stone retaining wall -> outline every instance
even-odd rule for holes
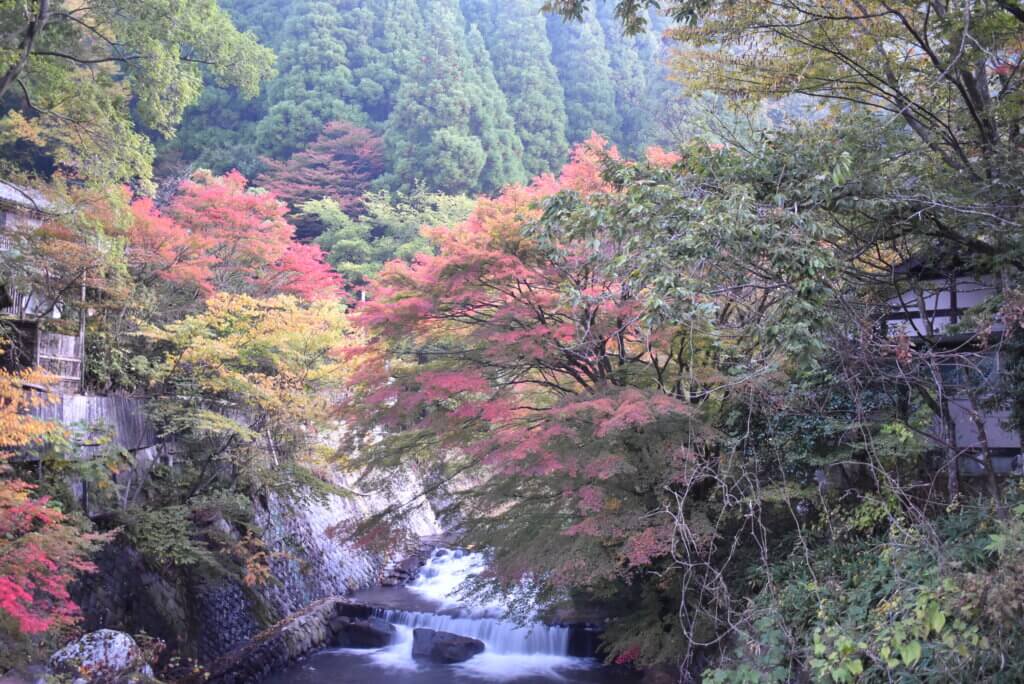
[[[211,577],[174,568],[149,567],[140,554],[123,540],[107,546],[96,559],[100,572],[84,577],[74,588],[74,599],[83,607],[84,625],[89,630],[107,628],[133,633],[144,631],[167,642],[170,652],[209,663],[249,640],[264,628],[317,601],[377,584],[406,550],[402,549],[387,553],[358,546],[347,539],[344,531],[397,503],[415,501],[422,484],[412,471],[391,484],[389,492],[356,491],[350,477],[340,472],[331,475],[335,493],[322,496],[262,496],[252,500],[252,516],[271,555],[272,581],[257,587],[244,587],[237,578]],[[139,400],[124,396],[101,397],[69,395],[39,411],[40,417],[72,427],[85,457],[103,449],[106,436],[135,455],[135,473],[128,469],[117,477],[137,483],[159,454],[173,466],[174,449],[161,443]],[[402,525],[411,538],[439,534],[440,528],[428,503],[423,501],[411,508]],[[109,514],[79,481],[70,483],[87,512],[94,518]],[[241,532],[222,519],[209,522],[220,533],[239,540]],[[81,424],[101,424],[109,428],[109,435],[94,434]],[[137,484],[130,500],[140,495]]]
[[[307,655],[328,645],[334,637],[329,622],[336,616],[366,618],[370,616],[371,609],[341,597],[330,597],[316,602],[258,635],[251,641],[218,659],[203,673],[182,680],[177,684],[254,684],[261,681],[271,673],[281,669]]]
[[[265,505],[255,504],[256,520],[261,528],[266,546],[278,555],[271,560],[272,582],[245,590],[236,582],[221,581],[202,588],[199,595],[209,594],[211,601],[199,600],[197,644],[199,660],[209,663],[254,636],[260,628],[291,615],[324,598],[344,595],[377,584],[396,558],[355,545],[336,532],[337,528],[364,520],[390,503],[379,496],[348,496],[329,495],[323,499],[291,502],[270,496]],[[437,534],[439,530],[431,509],[424,504],[414,510],[405,521],[407,533],[416,536]],[[409,496],[415,491],[416,481],[409,477]]]

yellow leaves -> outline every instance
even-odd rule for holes
[[[168,386],[179,398],[190,397],[204,403],[216,403],[218,411],[257,412],[285,431],[318,424],[327,418],[331,393],[343,389],[347,368],[338,351],[353,336],[340,303],[327,301],[305,304],[290,296],[258,299],[245,295],[220,294],[208,300],[206,311],[161,328],[145,330],[144,335],[170,345],[170,349],[156,371],[154,382]]]
[[[272,562],[276,560],[286,560],[290,558],[289,554],[270,550],[262,539],[250,530],[243,539],[234,546],[233,553],[242,563],[245,569],[243,580],[244,584],[249,587],[264,586],[274,580]]]
[[[12,373],[0,369],[0,449],[8,449],[26,446],[39,441],[54,429],[54,424],[29,415],[29,411],[56,400],[56,395],[47,394],[48,387],[55,382],[55,378],[38,369],[31,369]]]
[[[669,34],[679,43],[672,65],[675,78],[698,92],[706,90],[754,102],[799,92],[820,94],[841,99],[892,106],[894,91],[920,105],[944,101],[942,89],[933,87],[947,76],[947,63],[934,64],[930,52],[957,54],[963,44],[978,40],[973,30],[969,39],[964,33],[960,12],[942,16],[934,14],[926,3],[917,6],[875,2],[765,2],[754,0],[741,3],[718,2],[697,21],[675,27]],[[978,56],[1005,51],[1009,34],[990,34],[981,39],[986,43]],[[972,28],[1001,13],[997,8],[978,7],[969,23]]]
[[[20,112],[11,109],[0,121],[0,142],[7,144],[21,142],[26,142],[38,147],[44,146],[45,142],[40,129],[36,122],[27,120]]]

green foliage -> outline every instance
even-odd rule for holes
[[[169,503],[171,497],[157,494],[149,505],[122,511],[119,515],[126,539],[141,553],[150,565],[167,573],[195,572],[196,576],[227,575],[240,576],[239,560],[236,556],[236,530],[251,527],[252,504],[248,496],[232,490],[214,490],[203,496],[196,496],[182,504]],[[174,480],[175,476],[168,471],[167,476]]]
[[[568,145],[566,138],[567,125],[563,89],[551,59],[551,45],[547,38],[544,18],[538,13],[538,4],[532,0],[509,0],[502,2],[487,0],[463,0],[462,5],[467,21],[476,24],[483,36],[493,64],[494,75],[507,100],[509,111],[515,122],[516,132],[523,145],[523,166],[530,176],[557,170],[563,162]]]
[[[153,510],[142,510],[137,512],[128,523],[125,529],[126,536],[137,549],[156,566],[167,566],[177,568],[202,565],[205,569],[217,566],[214,554],[202,543],[195,538],[195,532],[191,516],[192,511],[188,506],[181,505]]]
[[[311,201],[303,205],[302,211],[325,227],[317,242],[326,253],[329,263],[351,283],[361,285],[378,272],[385,262],[395,259],[409,260],[418,253],[428,253],[431,249],[430,243],[420,233],[422,226],[451,225],[465,220],[474,206],[474,201],[465,196],[429,192],[423,184],[417,184],[411,193],[381,191],[364,196],[365,214],[352,219],[332,200]]]
[[[621,21],[625,32],[632,35],[657,27],[657,22],[652,21],[649,11],[661,9],[670,10],[680,18],[687,16],[683,9],[693,4],[699,5],[702,3],[692,3],[681,0],[608,0],[604,2],[600,0],[546,0],[543,6],[545,11],[557,14],[568,20],[580,21],[593,5],[609,5],[614,8],[614,15]]]
[[[126,4],[117,0],[103,0],[79,7],[75,2],[6,2],[0,5],[0,30],[12,38],[0,53],[0,96],[7,96],[8,107],[0,125],[0,142],[32,144],[53,163],[73,169],[82,177],[98,182],[138,180],[149,182],[153,150],[149,139],[135,127],[134,116],[147,128],[166,136],[172,135],[186,108],[197,101],[203,84],[202,63],[209,78],[218,85],[238,87],[241,97],[252,98],[272,71],[273,55],[250,35],[238,32],[214,0],[187,3],[147,0]]]
[[[317,136],[329,121],[363,122],[359,107],[346,96],[354,87],[353,76],[349,67],[344,39],[346,26],[344,15],[331,3],[320,0],[302,0],[290,4],[275,43],[278,54],[280,75],[268,85],[266,98],[269,103],[266,114],[255,128],[255,144],[262,154],[278,158],[284,158],[300,150]]]
[[[605,35],[595,12],[587,12],[580,22],[565,22],[562,18],[551,16],[547,19],[548,33],[552,46],[552,58],[565,94],[565,106],[568,122],[567,139],[572,144],[586,140],[594,132],[613,141],[618,140],[621,130],[622,118],[616,106],[616,91],[610,55],[605,40]]]
[[[636,31],[669,27],[652,0],[550,0],[545,20],[530,0],[225,0],[245,34],[212,1],[50,2],[58,11],[36,40],[26,30],[36,2],[0,3],[0,28],[11,39],[0,53],[1,93],[8,108],[0,129],[8,160],[48,174],[57,166],[93,185],[53,183],[53,213],[39,229],[12,234],[2,264],[5,283],[67,302],[54,326],[74,325],[70,293],[86,292],[91,386],[148,392],[153,419],[175,449],[131,486],[111,481],[132,463],[95,425],[76,435],[50,435],[19,409],[30,374],[5,376],[1,444],[41,459],[41,490],[6,475],[31,470],[15,458],[0,480],[18,539],[42,540],[73,569],[90,545],[39,492],[60,493],[66,477],[80,477],[154,567],[269,580],[268,553],[249,526],[252,495],[338,493],[320,473],[324,436],[338,428],[332,405],[344,394],[353,464],[389,487],[388,469],[422,466],[465,539],[491,548],[494,568],[475,588],[499,593],[526,579],[543,607],[599,604],[610,618],[603,651],[610,661],[683,668],[712,682],[1013,681],[1024,679],[1024,512],[1019,492],[994,476],[985,444],[974,450],[988,498],[974,499],[953,441],[935,428],[952,422],[950,401],[1023,411],[1020,324],[1024,321],[1020,34],[1024,16],[1012,2],[975,3],[948,13],[935,4],[831,3],[829,14],[803,2],[666,2],[683,45],[675,71],[725,125],[710,133],[692,118],[663,125],[670,97],[659,36]],[[295,245],[281,208],[234,176],[235,199],[266,208],[246,215],[208,180],[190,187],[201,203],[136,202],[126,223],[124,180],[147,186],[152,144],[135,125],[168,137],[207,79],[208,85],[179,140],[164,145],[164,171],[195,161],[257,172],[263,156],[304,160],[327,121],[352,121],[382,136],[391,166],[370,195],[335,177],[350,200],[303,203],[305,216],[327,227],[319,242],[360,293],[360,335],[349,329],[340,304],[323,296],[334,279],[312,246]],[[890,333],[885,319],[898,275],[920,289],[928,277],[899,268],[912,257],[938,272],[975,271],[998,291],[952,329],[967,340],[954,348]],[[50,623],[19,594],[26,561],[7,562],[8,611],[27,632]],[[594,129],[633,156],[669,129],[689,142],[633,162],[620,159]],[[313,273],[295,288],[319,303],[257,296]],[[1009,371],[993,395],[991,343],[998,338]],[[279,52],[279,74],[251,101],[272,66],[254,35]],[[560,174],[517,184],[560,166],[569,141],[587,140]],[[94,441],[90,459],[71,460],[74,442]],[[201,246],[207,225],[236,238]],[[348,358],[358,358],[360,373],[347,380]],[[174,284],[172,304],[154,282]],[[323,197],[315,180],[301,197]]]
[[[433,188],[449,193],[496,190],[506,183],[526,180],[521,161],[522,145],[514,133],[514,125],[507,111],[504,94],[497,88],[479,32],[472,30],[468,36],[455,0],[424,0],[422,47],[396,95],[395,105],[386,123],[384,137],[391,164],[388,185],[410,191],[418,180],[427,179]]]
[[[642,667],[672,662],[680,649],[685,647],[685,638],[675,612],[666,610],[665,597],[681,591],[681,586],[674,582],[658,586],[650,583],[643,583],[610,602],[611,607],[619,606],[618,612],[603,636],[604,650],[603,654],[607,660],[632,663]]]
[[[1008,518],[993,525],[986,505],[955,510],[935,520],[931,539],[912,526],[898,523],[882,533],[832,541],[829,547],[818,546],[810,564],[796,555],[772,567],[773,578],[744,614],[737,646],[710,675],[713,682],[785,681],[805,667],[812,679],[823,681],[1013,681],[1021,676],[1016,656],[1022,634],[1010,616],[1017,608],[1021,547],[1018,541],[1024,508],[1017,506]]]
[[[179,139],[162,146],[162,160],[168,170],[193,161],[221,173],[237,167],[250,176],[263,171],[259,157],[285,158],[309,144],[328,121],[343,120],[369,127],[388,141],[391,169],[379,187],[409,191],[418,180],[441,192],[496,192],[506,183],[526,180],[527,176],[555,170],[565,159],[569,140],[584,140],[593,128],[634,150],[653,140],[651,113],[659,108],[663,70],[658,39],[626,39],[610,32],[607,46],[602,28],[593,16],[585,33],[551,35],[535,0],[399,0],[303,0],[280,7],[272,0],[231,0],[224,3],[242,26],[255,32],[279,54],[279,74],[256,101],[244,102],[232,88],[208,87]],[[566,92],[572,92],[572,116],[567,117]],[[602,53],[588,58],[594,48]]]
[[[646,147],[660,142],[656,123],[664,98],[657,91],[665,70],[659,63],[660,52],[657,37],[649,33],[632,36],[625,33],[621,24],[608,3],[603,3],[597,6],[597,16],[603,32],[612,74],[611,80],[615,95],[615,109],[621,121],[620,130],[614,138],[626,155],[640,157]]]

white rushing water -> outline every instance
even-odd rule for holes
[[[457,617],[427,613],[409,612],[389,610],[381,612],[380,616],[395,625],[411,628],[424,628],[451,633],[478,639],[485,644],[487,653],[507,655],[544,655],[567,656],[569,643],[569,628],[536,624],[522,626],[510,621],[491,618]]]
[[[458,595],[464,582],[486,570],[486,558],[481,554],[460,550],[436,549],[422,568],[416,578],[406,586],[412,592],[442,608],[443,614],[394,610],[380,611],[380,616],[393,624],[414,628],[426,628],[476,638],[485,644],[487,653],[506,655],[533,655],[566,656],[569,648],[569,628],[535,622],[523,625],[502,618],[505,612],[501,604],[470,603]]]
[[[593,661],[568,656],[569,644],[569,628],[546,625],[538,622],[525,625],[501,618],[502,608],[497,604],[467,603],[458,596],[460,586],[469,578],[483,571],[487,562],[482,554],[455,550],[438,549],[430,558],[414,581],[406,585],[410,591],[437,605],[445,614],[396,610],[380,610],[377,615],[395,625],[398,634],[393,644],[367,654],[381,667],[404,670],[415,670],[426,666],[412,657],[413,631],[417,628],[426,628],[479,639],[485,646],[485,652],[452,667],[465,675],[490,681],[498,681],[529,677],[549,677],[558,681],[560,671],[593,667]]]
[[[382,602],[396,609],[379,608],[374,613],[395,626],[396,634],[392,644],[378,649],[337,648],[324,650],[288,670],[270,677],[267,684],[622,684],[639,680],[623,671],[603,667],[594,659],[569,656],[569,629],[535,622],[523,625],[505,619],[500,604],[470,603],[458,596],[458,590],[465,580],[485,570],[486,560],[482,554],[455,550],[436,550],[414,581],[393,589],[404,600]],[[427,628],[479,639],[485,646],[484,652],[458,664],[443,664],[412,657],[415,628]],[[400,610],[403,605],[415,606],[415,610]]]
[[[566,656],[564,646],[560,654],[540,651],[528,652],[531,647],[525,642],[517,644],[515,638],[508,632],[499,633],[496,639],[486,640],[487,634],[477,632],[485,645],[485,651],[462,663],[445,666],[476,680],[494,682],[521,679],[525,677],[544,677],[556,682],[563,679],[561,674],[568,670],[587,669],[594,666],[593,661]],[[428,626],[432,629],[440,628],[429,623],[412,626],[396,622],[397,637],[390,646],[371,651],[351,649],[336,649],[334,653],[347,655],[354,654],[369,657],[376,665],[388,670],[412,671],[437,669],[437,665],[412,658],[413,633],[414,627]],[[447,625],[456,633],[471,636],[468,632],[477,630],[472,628],[461,632],[454,631],[462,620],[456,620],[454,624]],[[498,644],[503,644],[504,650],[499,650]]]
[[[491,605],[467,604],[458,597],[459,587],[468,579],[486,570],[486,560],[483,554],[465,551],[461,549],[436,549],[414,580],[406,585],[410,591],[445,608],[456,608],[478,612],[501,612],[501,605]]]

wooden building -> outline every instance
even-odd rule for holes
[[[15,250],[20,237],[27,231],[37,230],[45,221],[50,204],[45,197],[33,190],[0,179],[0,324],[4,328],[3,332],[10,342],[10,346],[0,358],[0,365],[10,369],[38,366],[45,369],[60,379],[61,393],[75,393],[81,391],[83,379],[84,329],[80,320],[70,324],[78,329],[78,334],[68,334],[66,320],[63,331],[55,329],[64,318],[66,308],[63,301],[50,298],[49,293],[21,290],[12,283],[10,265],[16,257]]]
[[[969,312],[985,305],[997,292],[995,276],[973,273],[955,264],[945,272],[936,269],[923,259],[910,259],[893,271],[893,285],[897,294],[888,300],[889,312],[886,318],[886,335],[891,338],[903,336],[917,349],[929,351],[936,370],[934,383],[939,400],[948,412],[946,419],[936,416],[932,433],[937,442],[956,452],[961,474],[982,476],[986,471],[985,462],[990,458],[996,474],[1024,474],[1024,458],[1019,430],[1011,422],[1010,409],[992,405],[991,401],[1003,370],[1004,355],[1000,343],[1005,329],[998,317],[990,317],[981,329],[975,322],[985,317],[970,316]]]

